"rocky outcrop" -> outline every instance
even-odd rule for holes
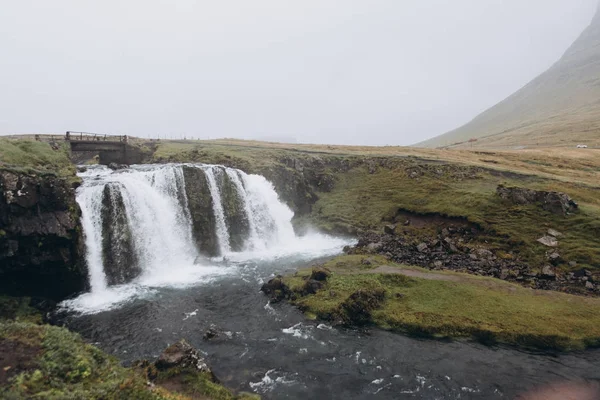
[[[179,368],[181,369],[190,368],[199,372],[205,372],[212,375],[212,372],[207,365],[199,351],[190,345],[186,340],[183,339],[178,342],[166,348],[155,363],[156,368],[160,370],[165,370],[173,368]]]
[[[250,228],[248,219],[245,212],[243,202],[235,185],[226,173],[222,172],[218,174],[218,180],[225,217],[226,223],[228,227],[230,244],[232,251],[240,251],[244,249],[245,242],[249,235]]]
[[[109,183],[104,188],[102,200],[102,246],[104,270],[108,285],[116,285],[130,282],[141,274],[142,270],[138,262],[131,230],[126,213],[122,195],[120,190],[114,187],[119,183]]]
[[[82,230],[79,220],[80,210],[75,200],[75,192],[71,183],[64,179],[50,175],[43,176],[7,171],[0,171],[0,292],[21,296],[31,295],[59,300],[85,289],[87,284],[87,271],[83,261],[83,249]]]
[[[182,166],[185,182],[185,186],[189,209],[192,222],[192,232],[201,253],[207,256],[217,256],[219,252],[218,240],[216,235],[215,226],[215,219],[213,211],[213,200],[209,188],[206,176],[202,170],[198,168],[187,166]]]
[[[372,312],[381,306],[385,299],[385,289],[359,289],[347,298],[340,306],[344,322],[349,325],[358,326],[372,323]]]
[[[554,192],[540,191],[517,187],[507,187],[499,185],[496,191],[498,196],[514,204],[522,205],[535,204],[539,204],[545,210],[555,214],[567,215],[578,209],[578,204],[570,198],[567,194],[560,192]]]

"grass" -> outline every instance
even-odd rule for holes
[[[565,234],[557,248],[563,259],[562,265],[566,270],[568,261],[576,261],[580,267],[600,269],[600,207],[598,191],[587,187],[569,184],[560,184],[540,178],[500,176],[481,170],[449,166],[434,166],[428,167],[408,165],[404,168],[382,169],[371,175],[365,168],[357,168],[339,176],[333,191],[320,194],[310,219],[320,227],[332,230],[356,227],[366,230],[380,230],[383,225],[399,208],[422,214],[431,213],[464,218],[483,229],[483,235],[478,239],[482,246],[514,254],[534,267],[540,267],[547,262],[546,253],[548,248],[536,242],[550,227]],[[556,215],[545,211],[536,205],[521,206],[508,204],[495,194],[496,186],[501,183],[543,190],[563,190],[581,202],[581,209],[577,214],[569,216]],[[409,171],[419,170],[418,178],[412,178]]]
[[[41,142],[33,140],[0,138],[0,169],[5,169],[20,172],[48,174],[64,177],[71,177],[75,175],[75,168],[70,160],[68,146],[63,143],[59,144],[58,150],[54,150],[49,143]]]
[[[0,378],[0,399],[91,399],[184,400],[201,393],[202,398],[219,400],[259,398],[246,395],[236,396],[222,386],[212,382],[205,374],[187,373],[183,393],[172,392],[159,386],[153,387],[148,386],[146,377],[137,370],[122,367],[117,359],[84,342],[80,336],[63,328],[47,325],[39,325],[28,322],[0,320],[0,348],[4,352],[0,364],[4,371],[16,371],[5,383]]]
[[[446,338],[467,337],[488,343],[500,343],[545,349],[572,350],[600,346],[600,299],[592,299],[552,292],[544,292],[527,289],[499,280],[446,272],[433,274],[426,270],[389,263],[383,257],[369,257],[372,270],[384,264],[390,273],[371,273],[361,262],[365,256],[355,255],[335,258],[324,265],[333,272],[323,289],[314,294],[304,296],[300,295],[305,279],[311,274],[310,270],[299,271],[296,275],[284,278],[285,283],[298,295],[294,303],[309,315],[328,320],[345,320],[343,305],[355,291],[381,290],[385,291],[385,300],[381,306],[371,312],[371,322],[382,328],[419,336]],[[415,271],[432,279],[405,276],[399,273],[404,270]]]

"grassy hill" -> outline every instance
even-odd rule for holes
[[[483,147],[546,146],[574,146],[578,144],[586,144],[590,146],[600,146],[600,12],[598,12],[589,26],[566,52],[561,59],[545,72],[508,98],[484,112],[462,127],[417,145],[426,147]],[[478,141],[469,143],[472,138]]]

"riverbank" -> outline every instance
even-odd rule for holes
[[[0,397],[7,399],[42,398],[47,399],[81,398],[85,399],[113,399],[168,400],[203,399],[226,400],[259,399],[259,396],[242,393],[236,395],[221,385],[204,361],[199,352],[184,341],[176,343],[163,352],[157,361],[139,361],[130,368],[123,367],[116,358],[85,342],[79,335],[64,328],[43,324],[40,312],[29,305],[31,299],[0,297]]]
[[[579,350],[600,345],[600,299],[588,298],[554,292],[528,289],[496,279],[449,272],[433,272],[425,269],[395,264],[381,256],[363,255],[348,255],[338,257],[317,268],[298,271],[296,274],[273,279],[262,288],[274,301],[289,300],[308,316],[341,325],[364,326],[374,325],[384,329],[416,336],[442,339],[469,338],[488,344],[500,343],[544,350]]]

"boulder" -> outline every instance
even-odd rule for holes
[[[396,226],[394,225],[385,225],[384,228],[384,233],[391,235],[394,235],[395,233]]]
[[[551,266],[547,265],[542,268],[541,277],[541,278],[546,279],[552,280],[556,279],[556,274],[555,269]]]
[[[211,375],[214,375],[198,350],[191,346],[188,342],[182,339],[180,341],[168,347],[159,357],[155,364],[156,368],[160,370],[165,370],[174,368],[183,369],[190,368],[200,372],[205,372]]]
[[[499,185],[496,191],[498,196],[514,204],[524,205],[533,204],[539,204],[543,209],[552,213],[566,215],[578,209],[578,204],[570,198],[567,194],[560,192],[554,192],[540,191],[517,187],[507,187]]]
[[[554,237],[558,237],[557,238],[562,236],[564,235],[560,232],[556,230],[552,229],[548,229],[547,234]]]
[[[315,280],[311,279],[310,279],[308,280],[307,280],[303,287],[302,292],[303,296],[312,294],[316,294],[318,291],[322,289],[324,285],[322,281]]]
[[[318,266],[320,267],[313,267],[309,280],[322,281],[326,281],[329,277],[331,275],[331,271],[324,267]]]
[[[595,287],[593,283],[589,281],[588,280],[585,284],[586,288],[589,290],[593,290]]]
[[[417,247],[417,249],[418,251],[423,253],[424,252],[428,249],[428,247],[426,243],[420,243]]]
[[[542,244],[549,247],[557,247],[559,243],[557,239],[555,237],[551,236],[544,236],[540,238],[537,241]]]
[[[366,250],[370,253],[374,253],[378,252],[381,248],[382,247],[382,243],[378,242],[379,243],[371,243],[367,245]]]
[[[283,282],[283,277],[279,275],[274,278],[270,280],[261,287],[261,291],[270,297],[272,303],[276,303],[290,297],[292,293],[288,286]]]

